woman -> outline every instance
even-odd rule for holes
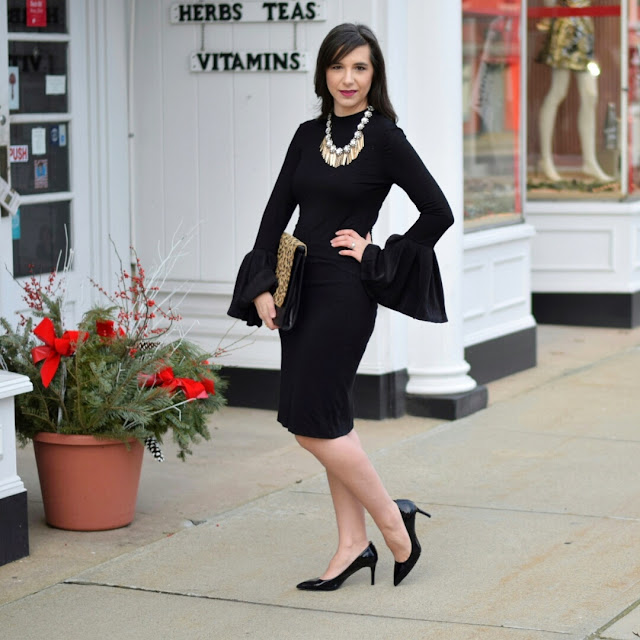
[[[370,513],[395,559],[394,584],[398,585],[418,561],[420,546],[415,533],[415,513],[425,513],[409,500],[392,501],[353,431],[353,386],[358,366],[374,327],[377,302],[418,319],[446,322],[441,279],[432,247],[454,220],[445,197],[399,128],[387,91],[384,59],[375,35],[365,25],[343,24],[332,29],[319,48],[314,85],[322,104],[320,118],[303,123],[295,133],[262,220],[254,249],[242,260],[229,315],[273,330],[276,315],[272,294],[277,284],[274,272],[278,242],[297,204],[301,213],[294,233],[308,248],[299,312],[293,329],[280,332],[282,355],[278,420],[325,466],[336,515],[339,538],[337,550],[321,577],[300,583],[299,590],[334,590],[359,568],[370,568],[373,585],[377,552],[366,533],[364,509]],[[420,212],[419,220],[403,236],[393,235],[383,249],[371,243],[371,231],[385,197],[395,182],[407,192]]]

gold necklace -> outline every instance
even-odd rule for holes
[[[325,162],[330,166],[335,168],[347,165],[357,158],[360,152],[364,147],[364,140],[363,129],[369,121],[375,108],[368,106],[349,144],[342,147],[336,147],[332,139],[331,113],[328,114],[325,135],[320,146],[320,151]]]

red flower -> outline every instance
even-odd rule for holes
[[[113,320],[96,320],[96,331],[99,336],[107,338],[114,338],[118,335],[124,338],[125,333],[121,326],[116,334],[116,332],[114,329],[114,324],[115,324]]]

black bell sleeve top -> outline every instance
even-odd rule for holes
[[[365,146],[352,164],[335,168],[326,164],[318,150],[325,133],[326,120],[312,120],[301,124],[294,136],[263,216],[253,250],[245,256],[240,267],[228,315],[246,321],[249,326],[262,325],[252,300],[259,294],[276,288],[275,266],[278,242],[296,207],[300,205],[300,217],[293,235],[308,245],[308,260],[329,261],[345,271],[358,274],[367,293],[380,304],[414,318],[434,322],[446,322],[443,288],[434,246],[453,221],[451,209],[443,193],[401,130],[390,120],[375,112],[364,130]],[[373,244],[366,246],[361,263],[350,257],[338,255],[339,248],[331,248],[330,241],[339,229],[355,229],[363,238],[373,228],[384,200],[393,184],[397,184],[407,193],[421,215],[404,235],[392,235],[383,248]],[[332,136],[337,145],[347,145],[364,113],[344,117],[332,117]]]

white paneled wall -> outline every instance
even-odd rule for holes
[[[630,293],[640,290],[640,213],[635,202],[557,202],[551,203],[529,202],[527,206],[527,217],[536,228],[532,257],[532,288],[533,292],[610,293]]]
[[[526,223],[466,234],[464,240],[463,308],[464,328],[464,346],[468,347],[536,326],[531,311],[530,286],[531,252],[531,239],[534,235],[534,228]]]

